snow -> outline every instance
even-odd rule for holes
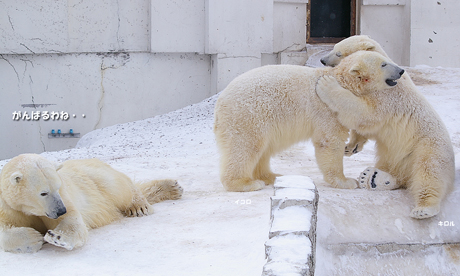
[[[296,231],[310,231],[310,222],[312,214],[310,210],[306,209],[305,207],[297,206],[291,206],[283,209],[279,209],[274,212],[274,218],[272,223],[271,232]]]
[[[277,177],[276,181],[274,185],[275,188],[281,187],[286,188],[292,188],[311,189],[315,189],[315,185],[311,179],[305,176],[299,175],[284,175],[286,176]]]
[[[301,189],[289,188],[291,189],[278,189],[276,194],[278,198],[291,198],[302,199],[311,201],[313,200],[315,195],[313,191],[309,190]]]
[[[82,137],[75,149],[42,153],[47,158],[58,163],[65,160],[97,157],[136,180],[176,178],[184,189],[183,199],[154,204],[155,213],[148,217],[123,219],[112,224],[90,231],[88,242],[81,248],[70,251],[47,244],[39,252],[31,254],[16,254],[0,252],[1,275],[244,275],[260,275],[266,262],[264,248],[270,228],[270,198],[274,193],[272,185],[259,191],[246,193],[231,193],[225,191],[219,181],[219,159],[212,130],[214,105],[217,95],[199,103],[167,114],[144,120],[114,126],[94,131]],[[319,193],[317,232],[316,275],[458,275],[460,254],[458,245],[447,245],[443,243],[458,243],[460,239],[460,187],[460,108],[460,69],[418,66],[413,68],[405,68],[442,118],[450,133],[456,156],[457,175],[455,189],[446,200],[439,215],[427,220],[415,220],[408,217],[413,204],[406,190],[385,191],[341,190],[328,187],[315,163],[314,150],[309,142],[298,144],[272,158],[272,170],[283,175],[309,176],[316,185]],[[362,152],[344,160],[344,172],[347,177],[358,177],[361,171],[374,164],[374,144],[368,143]],[[439,226],[440,221],[453,222],[454,226]],[[400,248],[391,244],[404,244]],[[8,161],[2,160],[0,167]]]
[[[278,176],[274,184],[275,195],[271,197],[271,226],[269,234],[269,240],[265,243],[266,249],[267,264],[263,268],[262,276],[283,275],[310,275],[314,270],[314,258],[315,244],[311,242],[315,240],[316,216],[316,208],[318,200],[317,190],[315,186],[309,177],[297,175]]]
[[[308,263],[311,253],[312,245],[308,237],[291,233],[285,235],[273,237],[273,238],[266,242],[269,252],[269,258],[267,263],[264,268],[268,275],[280,275],[287,276],[291,275],[294,276],[303,275],[302,273],[298,273],[308,269]]]
[[[307,263],[309,254],[311,253],[311,243],[307,236],[292,234],[290,234],[277,236],[273,238],[266,242],[266,245],[271,247],[272,251],[270,255],[274,259],[278,261],[291,261],[295,263]],[[291,250],[284,250],[288,248]]]

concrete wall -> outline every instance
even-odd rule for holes
[[[424,64],[432,66],[453,67],[460,67],[460,55],[456,53],[460,47],[460,17],[457,15],[460,10],[460,1],[456,0],[411,0],[411,33],[410,37],[411,43],[410,55],[411,61],[410,65]]]
[[[199,101],[221,91],[235,76],[258,66],[282,62],[302,64],[305,59],[305,52],[298,54],[305,46],[305,13],[307,0],[178,0],[174,1],[152,0],[119,1],[115,0],[73,0],[65,1],[43,0],[6,0],[0,2],[0,123],[4,134],[0,138],[0,159],[9,158],[21,153],[58,150],[73,147],[79,139],[73,138],[47,138],[52,129],[67,132],[71,129],[76,133],[83,135],[94,129],[125,122],[143,119],[174,110]],[[37,111],[66,112],[71,116],[68,120],[19,119],[13,121],[13,112],[30,115]]]
[[[72,147],[76,144],[76,138],[48,139],[48,133],[53,129],[67,132],[71,128],[82,135],[94,129],[125,122],[147,118],[195,103],[220,91],[236,76],[255,67],[268,64],[304,64],[309,54],[305,52],[306,30],[306,7],[308,0],[176,0],[172,1],[154,0],[71,0],[65,1],[43,0],[5,0],[0,2],[0,125],[5,134],[0,137],[0,159],[11,157],[24,152],[36,152],[56,150]],[[459,46],[460,19],[454,14],[460,9],[460,2],[455,0],[360,0],[358,4],[361,33],[368,34],[379,41],[395,62],[404,65],[428,64],[434,66],[460,66],[460,56],[453,54]],[[66,120],[13,120],[13,112],[63,111],[75,116]]]
[[[0,105],[3,134],[1,138],[2,148],[3,159],[24,152],[33,152],[50,151],[73,147],[78,140],[74,138],[49,139],[48,134],[53,129],[61,129],[63,133],[72,130],[82,135],[97,128],[141,119],[171,111],[201,100],[211,95],[207,84],[210,83],[210,56],[196,54],[160,53],[155,54],[145,53],[104,53],[98,54],[87,53],[83,54],[60,54],[18,55],[2,54],[1,67],[1,98]],[[70,118],[66,120],[12,120],[13,112],[31,113],[36,111],[67,112]]]
[[[148,51],[150,34],[150,0],[117,1],[113,0],[70,0],[66,1],[38,0],[31,1],[25,0],[5,0],[0,2],[0,53],[24,54],[55,53],[74,53],[128,51]]]
[[[395,62],[402,65],[411,66],[422,64],[433,66],[460,67],[460,55],[451,54],[460,47],[460,19],[456,13],[460,8],[460,1],[453,0],[363,0],[360,9],[360,33],[369,35],[381,43],[384,49]]]
[[[406,0],[388,0],[384,1],[372,0],[363,0],[360,16],[360,34],[367,34],[380,43],[392,60],[398,64],[405,65],[409,65],[410,61],[409,47],[410,43],[410,9],[405,5]]]

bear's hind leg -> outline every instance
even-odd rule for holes
[[[154,204],[166,200],[173,200],[180,199],[183,193],[183,189],[176,180],[168,179],[162,180],[155,180],[139,183],[137,185],[144,196],[147,200],[149,204]]]
[[[435,216],[440,212],[441,201],[444,196],[446,192],[445,184],[439,179],[431,178],[432,179],[417,180],[419,177],[415,176],[413,182],[409,183],[408,188],[412,195],[414,199],[416,205],[413,209],[410,214],[411,217],[417,219],[423,219]]]
[[[440,212],[442,202],[446,195],[453,187],[455,175],[455,169],[453,152],[444,150],[436,143],[431,140],[422,140],[413,152],[413,156],[414,163],[410,178],[407,186],[413,197],[416,205],[409,215],[413,218],[423,219],[435,216]]]
[[[227,191],[238,192],[246,192],[259,190],[265,187],[265,181],[253,179],[253,173],[261,156],[261,150],[265,147],[255,147],[250,145],[246,145],[242,142],[241,144],[235,143],[235,146],[231,147],[225,152],[221,152],[221,182]]]
[[[130,217],[140,217],[149,215],[153,213],[153,207],[148,203],[147,199],[143,196],[139,190],[133,187],[133,195],[131,204],[129,204],[126,208],[122,208],[121,211],[125,216]]]

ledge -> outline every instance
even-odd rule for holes
[[[267,261],[262,274],[264,276],[289,275],[314,275],[315,267],[316,235],[317,208],[318,206],[318,193],[314,184],[309,177],[301,176],[281,176],[276,179],[274,187],[275,191],[275,195],[271,198],[271,225],[269,235],[269,239],[265,244],[265,250]]]

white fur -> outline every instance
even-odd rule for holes
[[[124,215],[129,216],[141,216],[150,214],[154,211],[150,205],[162,200],[180,198],[183,189],[173,180],[158,180],[136,185],[125,175],[115,170],[98,159],[78,160],[67,161],[57,168],[46,159],[36,154],[23,154],[14,158],[3,167],[0,177],[0,245],[5,251],[14,252],[35,252],[40,249],[44,241],[70,250],[85,243],[89,229],[98,227],[108,224]]]
[[[314,145],[317,163],[324,176],[324,180],[334,187],[343,188],[357,188],[357,180],[344,177],[343,171],[343,155],[349,130],[341,125],[334,114],[325,104],[320,101],[315,92],[315,88],[318,78],[324,75],[336,76],[340,74],[351,75],[350,71],[355,64],[351,63],[333,68],[324,68],[316,69],[291,65],[281,65],[267,66],[251,70],[233,80],[221,94],[216,104],[214,130],[221,155],[221,182],[228,191],[236,191],[240,192],[258,190],[269,184],[273,183],[277,175],[272,172],[269,164],[271,156],[302,140],[311,139]],[[370,85],[385,86],[385,78],[373,81]],[[387,75],[387,69],[378,67],[371,70],[382,70],[382,76]],[[370,55],[384,62],[383,57],[375,53]]]
[[[364,141],[368,138],[376,141],[377,157],[376,168],[393,176],[397,182],[397,187],[408,187],[416,204],[410,215],[415,218],[422,219],[434,216],[439,212],[441,203],[453,186],[455,170],[453,148],[446,128],[436,112],[422,95],[418,91],[408,74],[404,73],[396,86],[381,90],[376,90],[368,94],[363,94],[331,78],[322,80],[319,84],[317,91],[323,101],[332,109],[337,112],[339,121],[345,126],[355,130],[355,135],[363,137],[352,137],[353,141]],[[362,50],[377,51],[386,56],[379,44],[366,36],[355,36],[338,43],[328,57],[334,56],[336,52],[341,52],[340,64],[344,62],[356,52]],[[333,61],[330,65],[334,65],[337,61]]]

